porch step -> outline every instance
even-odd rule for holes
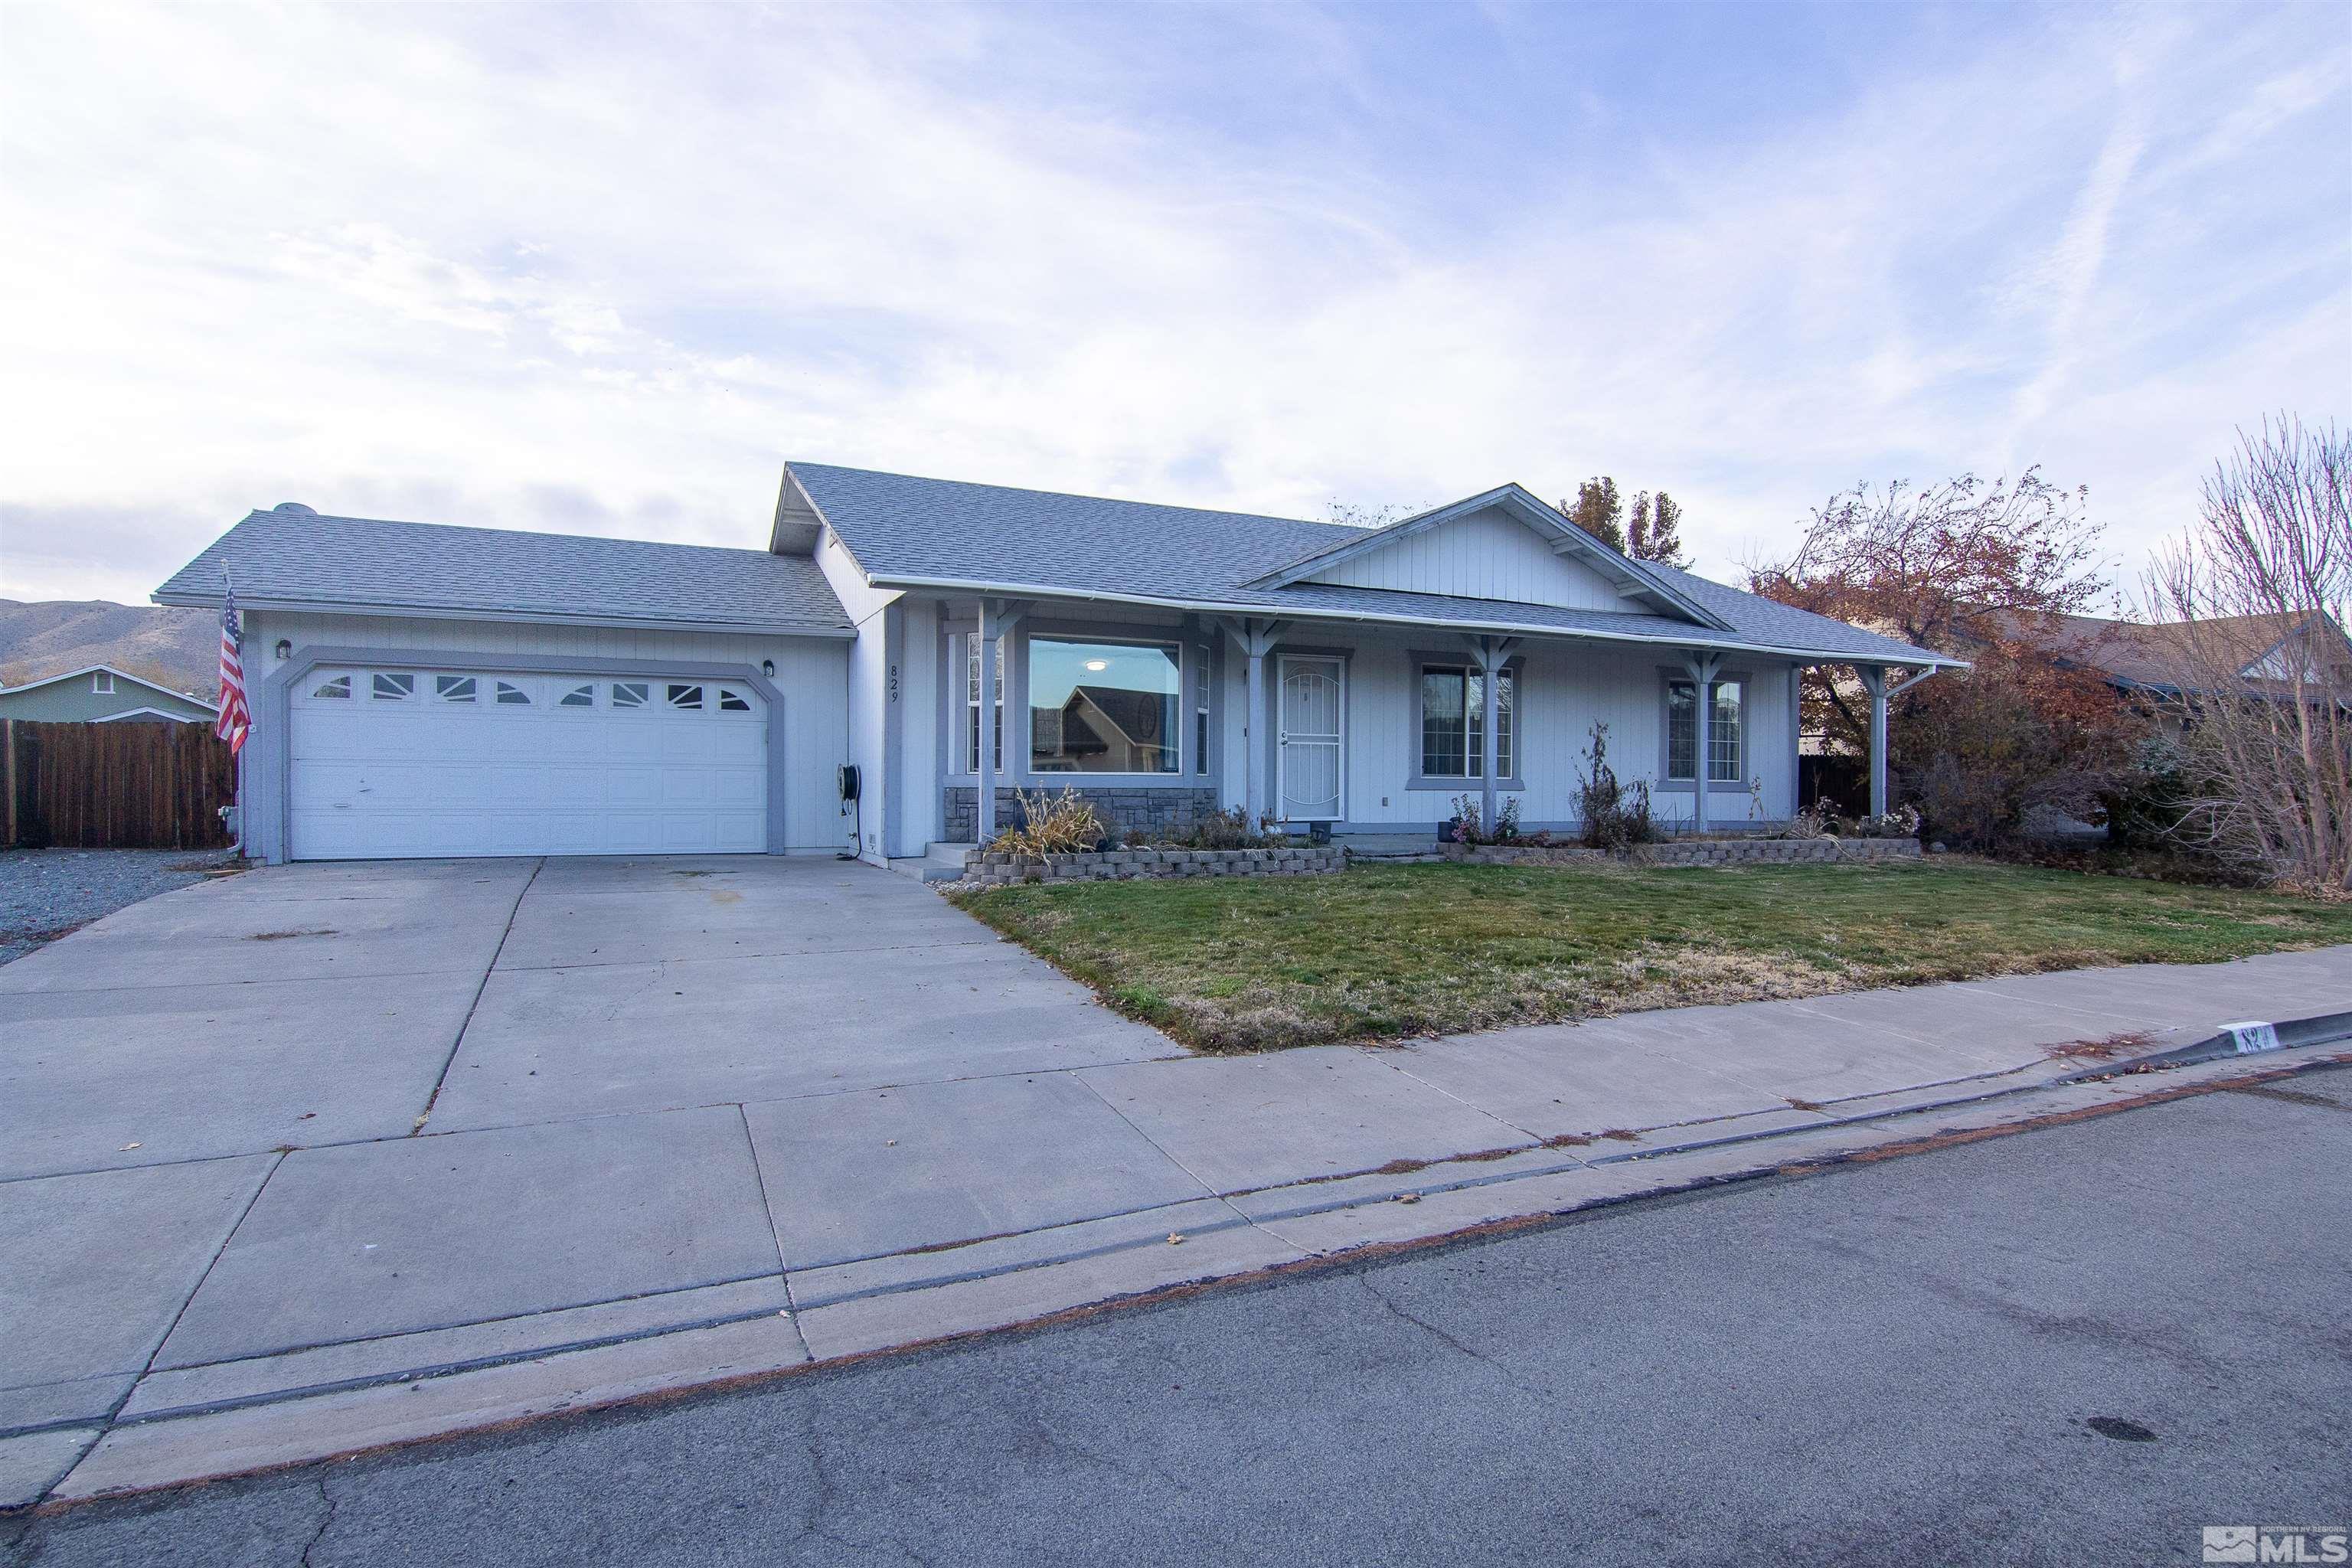
[[[923,856],[891,858],[887,863],[888,869],[927,883],[961,880],[965,869],[964,856],[977,845],[970,843],[932,843]]]

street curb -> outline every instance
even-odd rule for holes
[[[2267,1060],[2243,1059],[2244,1071],[2210,1074],[2108,1100],[2072,1104],[1987,1124],[1900,1135],[1899,1124],[1956,1109],[2033,1094],[2062,1097],[2064,1090],[2149,1069],[2148,1058],[1981,1097],[1889,1111],[1872,1119],[1645,1153],[1640,1163],[1660,1165],[1658,1184],[1455,1226],[1423,1236],[1370,1241],[1265,1266],[1108,1295],[1018,1321],[972,1327],[827,1357],[579,1403],[289,1460],[185,1476],[0,1510],[0,1517],[51,1516],[99,1502],[116,1501],[507,1431],[584,1411],[626,1409],[730,1392],[886,1358],[932,1351],[1013,1332],[1034,1332],[1134,1308],[1164,1305],[1216,1290],[1344,1269],[1417,1252],[1470,1244],[1566,1223],[1640,1204],[1780,1177],[1795,1178],[2077,1122],[2127,1110],[2352,1065],[2352,1052],[2284,1060],[2264,1051]],[[1890,1134],[1884,1142],[1821,1152],[1774,1152],[1780,1139],[1857,1131],[1875,1121]],[[1677,1155],[1698,1158],[1736,1152],[1726,1142],[1754,1150],[1754,1162],[1677,1175],[1664,1166]],[[2352,1015],[2294,1021],[2299,1037],[2331,1020],[2352,1026]],[[1626,1170],[1629,1160],[1605,1157],[1607,1169]],[[1395,1199],[1364,1199],[1350,1206],[1379,1206]],[[2333,1036],[2294,1045],[2331,1044]],[[2211,1060],[2236,1062],[2234,1050]],[[2212,1040],[2185,1049],[2210,1050]]]
[[[2060,1083],[2092,1081],[2127,1074],[2193,1066],[2352,1039],[2352,1012],[2338,1012],[2299,1019],[2277,1021],[2248,1020],[2223,1026],[2219,1033],[2190,1045],[2110,1067],[2086,1068],[2053,1081]]]

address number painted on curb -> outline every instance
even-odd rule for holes
[[[2223,1025],[2221,1031],[2229,1037],[2238,1054],[2253,1054],[2281,1049],[2281,1043],[2273,1024],[2261,1021],[2248,1021]]]

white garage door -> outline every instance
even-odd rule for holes
[[[739,682],[355,668],[320,668],[301,679],[291,708],[290,853],[297,859],[667,852],[761,852],[766,847],[768,715],[762,698]]]

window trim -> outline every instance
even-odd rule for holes
[[[1484,792],[1486,781],[1478,775],[1427,775],[1420,771],[1424,719],[1423,674],[1428,667],[1475,668],[1478,661],[1467,647],[1458,654],[1442,650],[1412,649],[1408,652],[1407,679],[1411,693],[1407,742],[1411,765],[1402,789],[1413,792],[1442,792],[1452,795]],[[1527,654],[1519,651],[1503,661],[1504,671],[1511,679],[1514,693],[1513,767],[1494,784],[1498,793],[1525,793],[1527,665]]]
[[[1184,702],[1190,660],[1186,656],[1187,644],[1181,628],[1171,628],[1168,636],[1129,635],[1112,636],[1067,631],[1050,625],[1036,628],[1034,636],[1026,626],[1018,629],[1018,654],[1022,712],[1027,715],[1034,712],[1029,702],[1032,667],[1031,651],[1034,641],[1071,645],[1095,644],[1175,653],[1177,721],[1172,737],[1176,742],[1176,767],[1155,772],[1035,771],[1030,720],[1018,726],[1024,740],[1021,759],[1021,776],[1026,780],[1077,783],[1081,781],[1141,782],[1169,787],[1178,787],[1186,779],[1199,776],[1187,771],[1191,749]],[[1013,661],[1008,655],[1008,670]]]
[[[1730,781],[1707,780],[1707,794],[1747,797],[1757,755],[1751,706],[1758,687],[1755,670],[1743,667],[1718,669],[1714,678],[1715,684],[1738,684],[1742,689],[1742,728],[1739,776]],[[1668,776],[1671,753],[1670,696],[1673,685],[1693,683],[1689,670],[1660,665],[1657,701],[1658,749],[1655,772],[1652,784],[1654,793],[1696,795],[1696,780],[1673,780]]]
[[[92,671],[92,695],[116,695],[114,673],[110,670]]]
[[[950,726],[953,752],[950,776],[971,781],[978,779],[976,711],[980,705],[974,688],[976,647],[982,640],[974,629],[951,629],[948,641],[955,699]],[[1005,729],[1003,716],[1009,706],[1010,680],[1016,661],[1010,645],[1019,639],[1015,637],[998,637],[998,666],[992,692],[997,716],[994,731],[994,777],[1003,780],[1024,776],[1008,768],[1004,750]]]
[[[1006,710],[1026,711],[1028,697],[1027,647],[1033,636],[1049,640],[1094,642],[1179,649],[1180,681],[1192,681],[1201,650],[1215,656],[1211,628],[1181,622],[1165,625],[1088,622],[1024,616],[1006,637],[1004,678],[998,685],[999,701]],[[992,782],[997,788],[1141,788],[1198,792],[1217,786],[1223,710],[1211,685],[1212,772],[1198,773],[1193,758],[1194,740],[1180,688],[1180,720],[1183,720],[1178,771],[1171,773],[1036,773],[1031,770],[1025,738],[1016,763],[1000,743]],[[969,738],[971,644],[978,637],[968,613],[940,616],[940,668],[947,698],[940,706],[943,731],[939,781],[945,787],[976,788],[977,774],[967,751]],[[1011,724],[1014,739],[1023,739],[1020,725]]]

